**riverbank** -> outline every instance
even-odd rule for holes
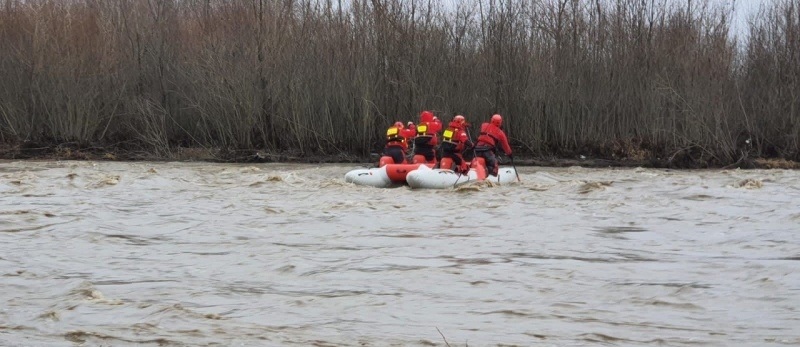
[[[194,161],[240,163],[264,163],[275,162],[298,163],[349,163],[370,164],[378,162],[380,153],[373,153],[368,157],[345,153],[326,155],[315,154],[307,155],[295,152],[287,152],[273,153],[255,149],[235,150],[212,148],[198,148],[176,147],[158,154],[142,149],[124,145],[108,146],[82,146],[70,143],[47,145],[28,143],[0,145],[0,159],[17,160],[90,160],[113,161]],[[565,167],[575,166],[600,168],[605,167],[632,167],[690,169],[730,169],[734,168],[747,169],[800,169],[800,163],[782,158],[745,158],[735,163],[727,165],[715,165],[706,161],[696,160],[683,160],[677,161],[673,158],[644,158],[640,159],[591,157],[580,155],[576,157],[521,155],[516,156],[513,164],[520,166]],[[505,164],[511,164],[507,158],[501,158]]]

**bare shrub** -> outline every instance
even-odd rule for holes
[[[202,0],[26,0],[5,0],[0,7],[0,132],[0,141],[39,141],[107,144],[132,143],[162,157],[173,155],[173,149],[193,147],[275,152],[292,151],[295,155],[355,153],[364,156],[382,147],[381,131],[395,120],[413,120],[421,109],[432,109],[445,121],[460,113],[477,126],[495,112],[501,113],[514,146],[533,155],[593,155],[640,160],[655,157],[681,165],[722,165],[765,156],[799,159],[800,145],[800,47],[799,0],[779,0],[752,19],[748,41],[736,42],[729,31],[733,8],[703,0],[680,2],[661,0],[465,0],[448,7],[437,1],[405,0]]]

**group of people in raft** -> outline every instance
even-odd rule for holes
[[[442,134],[442,140],[440,145],[438,133],[443,129],[442,123],[432,112],[427,110],[421,112],[418,123],[409,122],[404,126],[403,122],[398,121],[388,128],[386,134],[386,144],[381,165],[388,164],[403,164],[408,163],[407,154],[409,144],[413,144],[413,152],[412,163],[428,164],[437,165],[437,146],[441,151],[440,158],[448,158],[453,162],[452,166],[443,169],[451,169],[459,173],[466,174],[469,170],[469,164],[463,155],[472,153],[474,158],[483,158],[485,162],[486,173],[497,176],[499,168],[496,153],[501,148],[507,157],[512,158],[512,151],[505,133],[501,128],[503,120],[501,114],[494,114],[489,121],[481,124],[479,136],[474,144],[471,140],[468,131],[469,124],[463,115],[455,115]]]

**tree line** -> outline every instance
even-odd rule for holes
[[[414,120],[422,109],[431,109],[444,121],[459,113],[476,125],[498,112],[517,152],[537,156],[570,156],[581,154],[607,158],[657,159],[684,165],[725,165],[757,157],[800,160],[800,0],[768,1],[748,23],[747,32],[731,33],[732,7],[699,0],[468,0],[453,2],[405,0],[0,0],[0,141],[8,145],[32,143],[54,146],[67,144],[142,151],[168,159],[177,147],[297,153],[301,155],[350,154],[363,157],[382,148],[384,130],[396,120]]]

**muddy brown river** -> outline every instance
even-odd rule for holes
[[[325,165],[2,161],[0,173],[0,346],[496,346],[800,346],[800,171],[772,170],[675,171],[648,169],[520,168],[522,183],[500,186],[475,185],[452,190],[377,189],[344,183],[344,174],[356,165]]]

